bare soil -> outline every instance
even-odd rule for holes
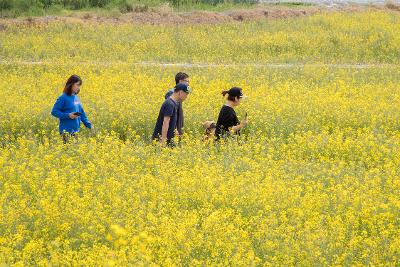
[[[272,20],[307,16],[319,13],[334,12],[360,12],[368,10],[384,10],[394,12],[400,12],[400,6],[395,5],[375,6],[348,5],[342,6],[310,6],[300,7],[259,5],[253,8],[243,9],[234,9],[220,12],[204,11],[177,12],[166,6],[155,8],[147,8],[143,10],[139,8],[135,11],[123,14],[113,17],[106,17],[91,13],[67,16],[55,16],[35,17],[11,19],[0,19],[0,31],[6,29],[9,24],[20,24],[30,26],[45,24],[52,22],[73,23],[109,23],[118,24],[122,23],[127,24],[150,24],[154,25],[167,24],[214,24],[232,22],[244,22],[249,21]]]

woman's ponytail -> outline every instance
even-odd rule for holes
[[[229,92],[230,91],[222,91],[222,94],[224,98],[227,94],[228,95],[227,100],[232,101],[236,101],[236,97],[230,95]]]

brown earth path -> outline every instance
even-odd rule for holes
[[[370,10],[384,10],[394,12],[400,12],[400,6],[394,5],[372,5],[364,6],[360,5],[326,6],[293,6],[265,5],[258,5],[254,7],[246,9],[233,9],[219,12],[205,11],[176,12],[167,6],[163,6],[156,8],[140,9],[139,7],[136,11],[119,15],[114,17],[106,17],[93,13],[79,13],[69,16],[52,16],[6,19],[0,19],[0,30],[6,29],[8,25],[15,24],[33,26],[39,24],[45,24],[53,22],[70,23],[108,23],[117,24],[121,23],[134,24],[151,24],[155,25],[164,24],[216,24],[220,23],[268,20],[282,19],[286,18],[307,16],[319,13],[330,12],[360,12]]]

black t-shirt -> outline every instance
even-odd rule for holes
[[[221,136],[224,137],[228,135],[229,135],[229,129],[232,127],[240,124],[235,111],[233,108],[226,105],[224,105],[221,109],[218,119],[217,123],[216,132],[216,136],[218,140]]]
[[[183,134],[184,120],[183,110],[182,106],[182,102],[178,102],[177,115],[177,119],[176,128],[179,134],[181,135]],[[168,98],[173,94],[174,90],[175,89],[171,89],[166,93],[165,98],[166,99]]]
[[[176,127],[177,119],[177,113],[178,103],[171,99],[172,98],[167,98],[161,107],[157,120],[153,134],[152,139],[157,139],[161,136],[163,121],[164,121],[164,117],[170,117],[169,127],[168,130],[167,135],[167,139],[169,140],[173,138],[175,133],[174,132]]]

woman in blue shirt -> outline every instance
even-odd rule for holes
[[[69,136],[75,136],[75,134],[79,132],[81,120],[87,128],[92,129],[92,125],[88,119],[81,104],[80,100],[77,95],[80,91],[80,86],[82,85],[82,81],[80,77],[76,75],[72,75],[67,81],[62,95],[57,99],[53,107],[51,114],[59,119],[59,131],[61,135],[62,133],[64,143],[68,142]]]

